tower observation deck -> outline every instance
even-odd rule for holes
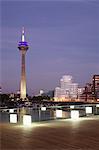
[[[29,47],[27,42],[25,40],[25,32],[23,27],[22,31],[21,40],[18,44],[18,49],[20,50],[21,54],[21,74],[20,89],[20,98],[24,101],[26,98],[26,77],[25,62],[25,55]]]

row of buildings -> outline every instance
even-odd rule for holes
[[[73,77],[69,75],[64,75],[60,80],[60,87],[56,87],[55,89],[54,96],[54,101],[90,101],[94,102],[95,101],[99,101],[99,75],[94,75],[91,80],[92,80],[91,83],[86,83],[85,87],[79,87],[78,83],[74,83],[73,81]]]
[[[93,75],[93,76],[90,83],[85,83],[87,84],[83,87],[79,87],[78,83],[74,83],[73,78],[72,76],[68,75],[64,75],[60,80],[60,86],[58,87],[56,87],[54,91],[50,91],[46,93],[42,90],[39,91],[41,92],[37,95],[35,96],[47,96],[51,98],[52,99],[57,102],[59,101],[63,102],[68,101],[79,101],[94,102],[99,101],[99,75]],[[20,100],[20,92],[19,90],[16,94],[14,93],[9,94],[9,99],[10,97],[11,101]],[[0,86],[0,94],[2,94],[2,89]],[[24,99],[27,100],[27,99],[28,98]]]
[[[51,98],[52,99],[57,102],[59,101],[63,102],[68,101],[79,101],[94,102],[99,101],[99,75],[93,75],[93,76],[90,83],[85,83],[87,84],[83,87],[79,87],[78,83],[74,83],[73,78],[72,76],[68,75],[64,75],[60,80],[60,86],[55,88],[55,90],[54,91],[50,91],[46,93],[42,90],[39,91],[41,92],[37,95],[35,96],[47,96]],[[9,94],[9,97],[13,102],[16,98],[16,100],[20,100],[20,91],[19,91],[15,94],[13,93]],[[0,94],[2,94],[2,89],[0,86]],[[27,99],[28,98],[24,99],[27,100]]]

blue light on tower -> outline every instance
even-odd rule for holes
[[[18,45],[19,50],[21,48],[19,47],[24,47],[25,46],[28,50],[28,44],[25,40],[25,35],[24,26],[22,30],[21,40]]]

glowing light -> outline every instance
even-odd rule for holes
[[[79,118],[79,111],[77,110],[71,110],[71,119],[74,119],[75,120]]]
[[[25,40],[24,33],[24,28],[23,26],[22,33],[22,42],[26,41]]]
[[[41,107],[42,112],[43,111],[46,111],[46,107]]]
[[[71,105],[70,108],[73,109],[74,109],[74,105]]]
[[[92,107],[86,107],[86,114],[88,114],[92,113]]]
[[[56,117],[58,118],[62,118],[62,110],[56,110]]]
[[[99,104],[96,104],[96,107],[99,107]]]
[[[10,123],[17,123],[17,114],[10,114]]]
[[[10,113],[14,113],[14,109],[10,109],[9,111]]]
[[[31,118],[31,116],[29,115],[24,115],[23,118],[23,125],[28,126],[30,126],[32,121]]]
[[[25,40],[24,42],[22,41],[20,42],[19,42],[18,46],[28,46],[27,42]]]

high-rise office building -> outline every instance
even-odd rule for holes
[[[26,79],[25,64],[25,55],[29,47],[28,48],[28,44],[25,40],[25,36],[24,27],[22,30],[21,40],[18,45],[18,47],[21,53],[21,74],[20,89],[20,98],[23,100],[27,99],[26,98]]]
[[[77,98],[78,90],[78,84],[77,83],[73,83],[73,81],[72,76],[68,75],[64,75],[60,80],[60,87],[56,87],[55,89],[54,96],[54,100],[57,101],[66,101],[70,100],[75,99]]]

